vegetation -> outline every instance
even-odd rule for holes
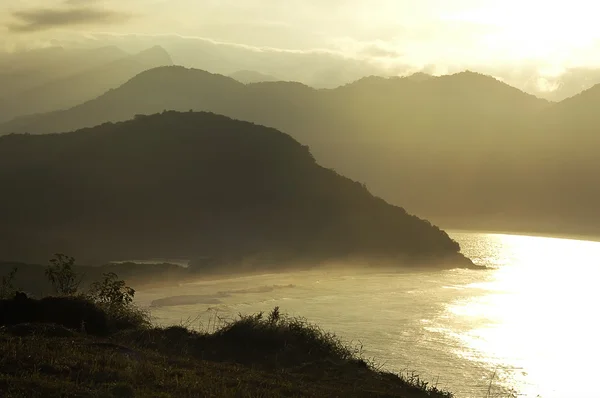
[[[1,279],[0,286],[0,299],[4,299],[13,296],[16,291],[14,284],[14,280],[17,273],[18,269],[17,267],[13,267],[7,275],[3,275]]]
[[[126,281],[119,279],[116,273],[110,272],[104,274],[103,280],[92,284],[89,292],[87,298],[93,302],[100,308],[104,310],[109,316],[109,328],[112,330],[122,330],[128,328],[137,328],[150,325],[150,321],[148,313],[132,305],[135,293],[134,289],[126,285]]]
[[[423,266],[469,267],[474,265],[459,253],[459,245],[438,228],[371,194],[364,185],[317,165],[308,148],[279,131],[209,113],[166,112],[116,124],[108,124],[71,133],[41,136],[15,135],[0,137],[0,186],[13,194],[0,196],[0,251],[6,260],[17,258],[36,263],[46,258],[51,243],[74,255],[84,264],[101,264],[112,260],[164,258],[212,258],[211,262],[196,261],[194,269],[205,271],[224,270],[229,265],[242,269],[272,269],[339,260],[371,260],[396,266],[405,262],[421,262]],[[43,186],[44,195],[37,194]]]
[[[116,331],[102,338],[56,325],[33,323],[10,325],[0,328],[0,393],[5,397],[59,397],[72,396],[95,397],[124,397],[147,396],[166,397],[227,396],[267,397],[296,396],[318,397],[327,396],[449,397],[453,395],[415,379],[409,380],[399,376],[379,371],[360,357],[356,350],[345,347],[336,337],[300,320],[283,317],[264,319],[259,315],[245,317],[226,325],[212,334],[193,332],[182,327],[154,328],[142,323],[134,329]]]
[[[37,301],[18,291],[12,299],[0,299],[0,392],[3,397],[63,397],[68,396],[113,397],[157,396],[161,397],[226,396],[349,396],[452,397],[450,393],[432,387],[416,378],[408,379],[378,370],[361,356],[361,350],[344,344],[333,334],[326,332],[302,319],[282,315],[277,307],[265,318],[262,313],[241,317],[216,329],[211,333],[191,331],[181,326],[158,328],[152,326],[148,315],[133,305],[135,291],[113,273],[107,273],[102,281],[94,282],[88,295],[76,295],[76,289],[57,297],[45,297]],[[77,275],[72,273],[73,257],[57,256],[55,263],[63,265],[62,271],[75,279]],[[47,275],[54,280],[63,277],[60,273]]]
[[[77,263],[73,265],[73,269],[81,283],[78,287],[78,291],[89,291],[93,284],[103,280],[107,274],[116,274],[130,285],[134,285],[141,288],[160,283],[161,285],[178,283],[192,277],[198,277],[195,268],[184,268],[178,265],[166,263],[158,264],[148,264],[127,262],[115,264],[107,264],[100,266],[85,266]],[[6,297],[13,297],[15,291],[20,290],[39,297],[56,294],[56,290],[48,279],[46,273],[48,266],[40,264],[31,264],[16,262],[0,262],[0,275],[5,282],[0,286],[5,286]]]
[[[46,268],[45,273],[57,294],[62,295],[73,295],[76,293],[81,281],[73,268],[75,261],[74,257],[72,257],[62,254],[56,254],[55,257],[50,260],[50,265]]]
[[[58,254],[50,261],[51,265],[46,268],[45,274],[58,296],[47,296],[38,300],[28,297],[26,293],[18,291],[14,293],[14,299],[8,296],[16,270],[12,271],[9,276],[3,279],[2,298],[0,305],[2,324],[37,323],[51,323],[97,335],[106,335],[112,332],[129,328],[137,328],[150,325],[148,314],[132,304],[135,290],[129,286],[114,273],[106,273],[103,280],[92,283],[90,290],[85,294],[79,293],[78,289],[81,279],[74,269],[75,261],[74,257]]]
[[[125,281],[119,280],[117,275],[112,272],[104,274],[104,280],[100,282],[94,282],[91,287],[90,296],[94,302],[103,304],[109,307],[126,307],[132,303],[135,293],[134,289],[126,285]]]

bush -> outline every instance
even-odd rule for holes
[[[24,293],[18,293],[12,300],[2,300],[0,307],[0,325],[12,325],[20,323],[54,323],[75,330],[95,334],[105,334],[125,329],[140,328],[145,328],[150,326],[149,314],[133,305],[135,290],[129,286],[114,273],[104,273],[104,279],[93,283],[88,295],[77,295],[81,279],[74,270],[75,258],[64,254],[56,254],[44,272],[59,297],[46,297],[40,300],[29,299]],[[2,284],[0,288],[0,298],[9,298],[15,294],[13,283],[16,269],[2,279]]]
[[[304,318],[290,317],[279,312],[279,308],[275,307],[271,313],[265,318],[262,313],[246,316],[240,315],[240,319],[231,322],[207,337],[212,343],[221,347],[238,361],[249,363],[256,361],[272,362],[272,365],[283,366],[296,364],[320,362],[324,363],[367,365],[361,356],[361,350],[345,344],[334,334],[323,330],[317,326],[307,322]]]
[[[109,323],[109,328],[111,332],[115,332],[130,329],[145,329],[151,326],[150,316],[148,312],[132,305],[125,307],[109,309],[107,311]]]
[[[70,329],[96,335],[104,335],[108,333],[108,318],[106,313],[92,302],[83,297],[70,296],[66,297],[46,297],[38,300],[27,297],[24,293],[17,293],[13,299],[7,300],[0,300],[0,325],[14,325],[26,323],[47,323],[60,325]]]
[[[134,289],[126,285],[125,281],[119,279],[117,274],[111,272],[103,274],[104,279],[93,283],[88,294],[88,298],[106,311],[109,317],[110,327],[113,331],[135,328],[144,328],[150,326],[149,314],[133,305],[133,300],[135,293]]]
[[[15,294],[16,290],[14,284],[14,280],[17,272],[17,268],[15,266],[9,273],[8,275],[2,276],[0,287],[0,299],[7,299],[11,297]]]
[[[58,253],[54,258],[50,260],[50,265],[46,268],[45,273],[57,294],[65,296],[76,294],[81,281],[81,280],[73,269],[75,261],[73,257]]]
[[[117,275],[113,272],[103,273],[104,279],[100,282],[94,282],[91,286],[89,295],[95,302],[111,307],[126,307],[132,303],[135,293],[134,289],[126,285],[125,281],[119,280]]]

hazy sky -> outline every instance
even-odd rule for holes
[[[600,64],[600,24],[595,23],[600,5],[590,0],[374,0],[81,0],[0,0],[0,46],[9,49],[46,45],[53,39],[74,38],[99,32],[122,34],[171,34],[205,37],[223,41],[259,46],[306,50],[315,48],[340,50],[352,56],[372,58],[382,62],[402,62],[414,64],[484,64],[537,63],[551,72],[564,66]]]

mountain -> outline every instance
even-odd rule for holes
[[[259,72],[247,70],[240,70],[229,75],[229,77],[240,82],[245,84],[265,82],[272,82],[282,80],[270,75],[264,74]]]
[[[10,95],[4,95],[0,100],[0,120],[31,113],[46,112],[69,108],[87,100],[95,98],[108,90],[119,86],[134,76],[148,69],[172,64],[169,54],[163,49],[159,47],[153,47],[137,54],[124,56],[114,60],[108,56],[109,62],[63,77],[59,77],[41,84]]]
[[[595,159],[598,146],[585,137],[583,125],[569,123],[568,112],[554,123],[552,117],[566,104],[554,104],[525,93],[494,78],[469,71],[447,76],[388,78],[371,76],[335,89],[315,89],[299,83],[287,82],[267,82],[244,85],[228,77],[181,67],[164,67],[143,72],[119,88],[69,110],[17,119],[0,126],[0,133],[20,132],[41,133],[64,131],[97,125],[106,121],[124,121],[138,114],[148,114],[169,110],[209,111],[283,130],[310,148],[319,163],[367,184],[371,192],[447,228],[476,229],[545,233],[600,233],[599,224],[594,221],[600,214],[595,205],[600,199],[594,185],[581,182],[597,179],[595,170],[600,168]],[[581,206],[569,206],[576,199]],[[592,99],[586,107],[593,109]],[[579,141],[591,144],[578,146]]]
[[[0,125],[0,133],[19,132],[46,133],[94,126],[105,121],[124,121],[138,113],[153,113],[164,110],[206,110],[233,116],[264,124],[272,124],[272,118],[287,120],[287,115],[277,115],[278,111],[295,113],[302,112],[302,117],[352,119],[351,123],[368,124],[371,131],[376,123],[383,134],[396,136],[393,124],[404,126],[408,123],[437,132],[436,125],[451,123],[453,128],[473,127],[473,120],[487,128],[491,120],[500,119],[504,124],[515,122],[547,106],[548,102],[523,93],[490,77],[470,72],[428,79],[368,77],[335,89],[315,89],[295,82],[267,82],[244,85],[228,77],[199,70],[175,66],[158,68],[141,73],[117,89],[111,90],[98,98],[64,111],[25,117]],[[347,132],[331,131],[327,139],[337,136],[347,138]],[[353,129],[353,135],[363,135],[363,129]],[[297,124],[288,122],[290,128],[296,128]]]
[[[590,88],[574,96],[554,104],[543,112],[540,117],[538,123],[540,127],[544,132],[544,142],[538,144],[540,149],[555,154],[555,162],[563,164],[569,160],[578,162],[583,171],[578,177],[589,174],[589,170],[598,170],[597,154],[600,149],[600,135],[598,135],[598,127],[600,123],[600,115],[597,110],[597,105],[600,101],[600,83]],[[588,185],[584,181],[582,185]],[[595,173],[592,178],[596,178]]]
[[[600,101],[600,84],[597,84],[592,87],[578,94],[564,100],[559,103],[555,104],[549,110],[545,116],[552,121],[552,125],[569,125],[574,129],[588,128],[596,130],[598,121],[600,121],[600,116],[597,110],[597,105]]]
[[[0,184],[9,195],[0,195],[1,239],[0,253],[9,260],[42,261],[55,251],[62,251],[88,262],[133,258],[140,259],[185,257],[194,259],[207,256],[234,263],[245,261],[260,264],[314,263],[327,260],[365,259],[397,262],[408,259],[432,265],[447,260],[451,265],[472,266],[459,252],[459,246],[438,228],[370,194],[364,186],[318,165],[307,148],[279,131],[213,114],[166,112],[115,124],[110,123],[70,133],[43,135],[11,135],[0,137]]]
[[[277,77],[277,80],[301,82],[312,87],[324,87],[333,88],[370,74],[404,74],[412,68],[408,65],[395,65],[386,69],[376,65],[367,57],[348,57],[339,51],[315,50],[313,45],[299,49],[287,49],[291,43],[286,39],[286,47],[265,47],[265,41],[259,46],[252,46],[247,37],[243,40],[244,44],[221,37],[220,39],[210,34],[213,39],[197,37],[182,37],[178,35],[142,35],[128,36],[94,35],[92,39],[83,40],[83,45],[97,45],[98,42],[115,45],[133,52],[155,45],[163,47],[172,57],[174,64],[208,71],[225,75],[230,75],[239,71],[259,71],[263,74]]]

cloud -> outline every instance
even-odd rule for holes
[[[403,53],[395,49],[391,49],[379,44],[372,44],[366,46],[360,51],[360,55],[368,57],[385,58],[398,58],[404,55]]]
[[[108,24],[128,20],[131,15],[119,12],[88,7],[72,7],[63,9],[39,9],[19,11],[14,12],[12,16],[19,21],[11,24],[7,27],[14,32],[35,32],[60,27],[76,25],[97,24]],[[67,3],[74,3],[71,1]]]

